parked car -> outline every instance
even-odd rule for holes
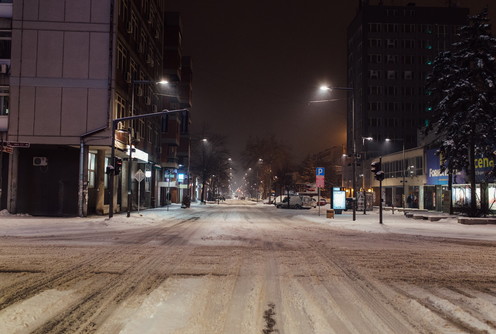
[[[319,201],[317,201],[317,205],[319,206],[323,206],[328,204],[327,200],[325,198],[321,197]]]
[[[300,209],[304,208],[305,209],[309,209],[313,207],[316,207],[316,200],[309,196],[293,195],[288,196],[290,197],[286,196],[282,199],[282,201],[278,199],[276,200],[275,204],[277,208],[285,208]]]

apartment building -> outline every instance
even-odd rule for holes
[[[165,109],[164,86],[157,83],[161,80],[176,81],[175,77],[168,77],[167,56],[165,49],[165,0],[136,0],[68,1],[46,0],[33,7],[31,0],[16,0],[13,5],[12,26],[12,50],[10,76],[10,109],[8,117],[8,133],[5,139],[11,143],[27,143],[30,147],[16,148],[9,154],[7,208],[11,212],[29,213],[35,215],[68,215],[107,214],[110,208],[115,212],[135,210],[139,208],[154,207],[160,204],[160,183],[165,178],[162,166],[162,117],[139,117],[118,122],[113,120],[134,116],[153,114]],[[111,143],[115,143],[115,160],[111,159]],[[112,128],[115,124],[115,137],[112,141]]]

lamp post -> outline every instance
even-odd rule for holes
[[[202,184],[201,197],[201,201],[200,203],[204,205],[206,204],[205,199],[205,190],[207,173],[206,166],[206,146],[208,142],[208,138],[204,138],[200,141],[202,141]]]
[[[365,182],[365,174],[364,165],[363,161],[365,161],[367,157],[366,156],[367,151],[365,148],[365,141],[371,141],[374,139],[371,137],[362,137],[362,150],[364,150],[364,157],[362,160],[362,170],[363,180],[362,178],[363,184],[362,183],[363,191],[363,206],[364,204],[363,214],[366,215],[367,205],[366,191]]]
[[[351,95],[352,122],[352,158],[353,156],[352,163],[352,177],[353,199],[353,203],[352,207],[353,211],[353,221],[357,220],[356,219],[356,209],[357,205],[356,200],[356,157],[357,159],[356,153],[356,149],[355,126],[355,107],[354,88],[350,87],[330,87],[324,85],[320,87],[320,90],[325,91],[340,90],[349,91]]]
[[[402,162],[401,166],[402,170],[402,185],[403,189],[402,202],[403,209],[405,209],[406,205],[405,206],[406,198],[406,191],[405,193],[406,187],[406,181],[405,154],[405,142],[403,138],[394,139],[386,138],[385,140],[386,142],[397,141],[401,141],[402,143]]]
[[[128,186],[127,193],[128,191],[127,202],[128,200],[127,207],[127,217],[130,217],[131,208],[132,204],[132,178],[131,174],[132,168],[132,137],[129,140],[129,151],[130,149],[129,155],[127,181]],[[168,84],[168,81],[164,80],[159,81],[145,80],[131,80],[131,116],[135,115],[134,114],[135,94],[135,84],[159,84],[164,85]],[[132,135],[130,131],[130,138]],[[139,207],[139,202],[138,205]]]
[[[112,120],[111,137],[111,162],[113,167],[115,167],[115,130],[118,123],[122,121],[160,116],[173,113],[188,111],[188,109],[183,109],[169,110],[165,109],[159,112],[144,114],[125,117],[119,118]],[[114,187],[115,179],[114,181],[115,174],[115,170],[111,169],[110,177],[109,182],[109,196],[110,200],[109,205],[109,218],[113,218],[113,207],[114,209],[113,201]]]
[[[263,163],[263,159],[261,158],[259,158],[257,163],[256,174],[256,195],[257,197],[256,202],[259,202],[259,189],[260,191],[259,171],[260,167]]]

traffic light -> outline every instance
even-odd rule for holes
[[[108,165],[106,168],[106,172],[105,173],[109,175],[112,174],[113,174],[114,168],[112,165]]]
[[[371,171],[375,176],[380,170],[381,172],[381,163],[377,161],[373,162],[372,161],[371,167]]]
[[[383,171],[382,170],[378,172],[377,172],[375,176],[376,180],[381,181],[383,181],[385,177],[385,175]]]
[[[119,175],[122,167],[122,159],[117,157],[115,158],[114,169],[114,175]]]
[[[380,181],[384,180],[385,176],[383,171],[382,170],[381,166],[381,162],[377,161],[371,164],[371,171],[373,174],[376,180]]]

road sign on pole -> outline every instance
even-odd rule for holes
[[[318,188],[322,188],[326,185],[324,185],[325,181],[324,182],[325,176],[325,168],[321,167],[317,167],[316,170],[316,187]]]
[[[141,182],[145,177],[145,173],[140,169],[135,173],[134,178],[139,182]]]

